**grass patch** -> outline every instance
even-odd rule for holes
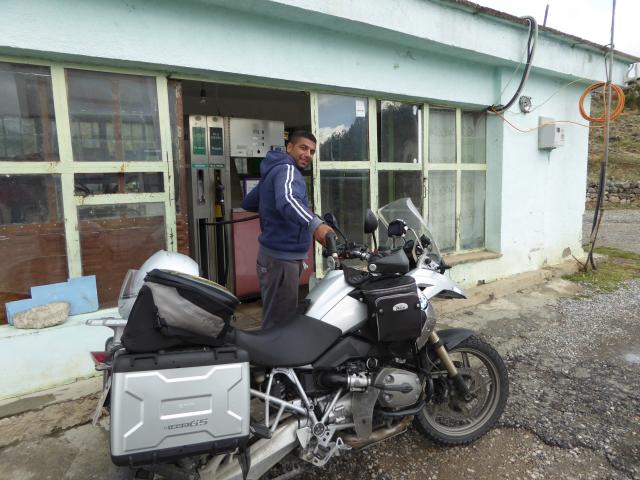
[[[640,254],[621,250],[611,247],[596,247],[595,253],[608,256],[606,260],[601,260],[596,262],[597,270],[590,269],[586,272],[580,272],[562,277],[567,280],[582,283],[602,291],[613,291],[620,283],[640,277]]]
[[[612,122],[610,129],[609,157],[607,179],[620,181],[633,180],[640,180],[640,110],[633,108],[627,107],[617,119]],[[599,175],[600,163],[603,157],[604,146],[603,131],[599,128],[591,128],[589,134],[589,144],[588,177],[589,181],[597,181]],[[603,113],[603,108],[601,96],[597,95],[592,98],[592,115],[600,117]]]

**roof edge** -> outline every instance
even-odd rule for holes
[[[489,16],[508,22],[528,27],[528,22],[523,18],[466,0],[431,0],[457,8],[472,11],[471,13]],[[609,52],[608,46],[599,44],[592,41],[545,26],[538,25],[539,31],[547,32],[566,41],[574,46],[579,45],[605,53]],[[621,59],[627,60],[631,63],[640,62],[640,58],[630,54],[614,49],[614,55]]]

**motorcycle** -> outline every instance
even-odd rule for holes
[[[263,330],[242,332],[228,323],[238,302],[232,294],[213,282],[166,268],[143,269],[144,281],[132,289],[128,278],[122,292],[130,290],[133,307],[120,318],[93,320],[88,324],[112,327],[115,333],[102,352],[91,352],[97,369],[104,374],[104,388],[93,419],[95,424],[104,408],[110,410],[111,457],[115,464],[144,469],[169,478],[235,479],[288,478],[301,468],[323,468],[332,458],[403,433],[412,422],[432,441],[443,446],[467,445],[493,428],[505,408],[509,387],[506,366],[494,348],[467,329],[435,330],[436,318],[431,301],[434,297],[465,298],[463,291],[445,274],[447,267],[422,216],[409,199],[399,199],[381,208],[378,217],[368,210],[364,223],[365,234],[372,236],[373,250],[348,240],[329,214],[324,219],[341,235],[328,234],[325,255],[328,270],[288,322]],[[289,459],[295,459],[295,469],[276,474]],[[381,247],[377,249],[376,232],[380,222],[387,230],[380,232]]]

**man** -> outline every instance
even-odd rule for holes
[[[257,262],[257,270],[261,291],[263,307],[263,328],[271,327],[284,321],[295,313],[298,301],[299,279],[303,271],[303,264],[313,238],[324,246],[326,233],[333,233],[332,229],[310,210],[305,183],[301,170],[310,165],[316,150],[316,138],[309,131],[294,131],[286,148],[286,152],[270,151],[261,163],[260,167],[261,179],[258,186],[251,191],[242,202],[242,209],[260,213],[261,234],[259,238],[260,247]]]

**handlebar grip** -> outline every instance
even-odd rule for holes
[[[327,256],[332,256],[337,257],[337,235],[333,232],[327,232],[325,235],[325,245],[327,253]]]

